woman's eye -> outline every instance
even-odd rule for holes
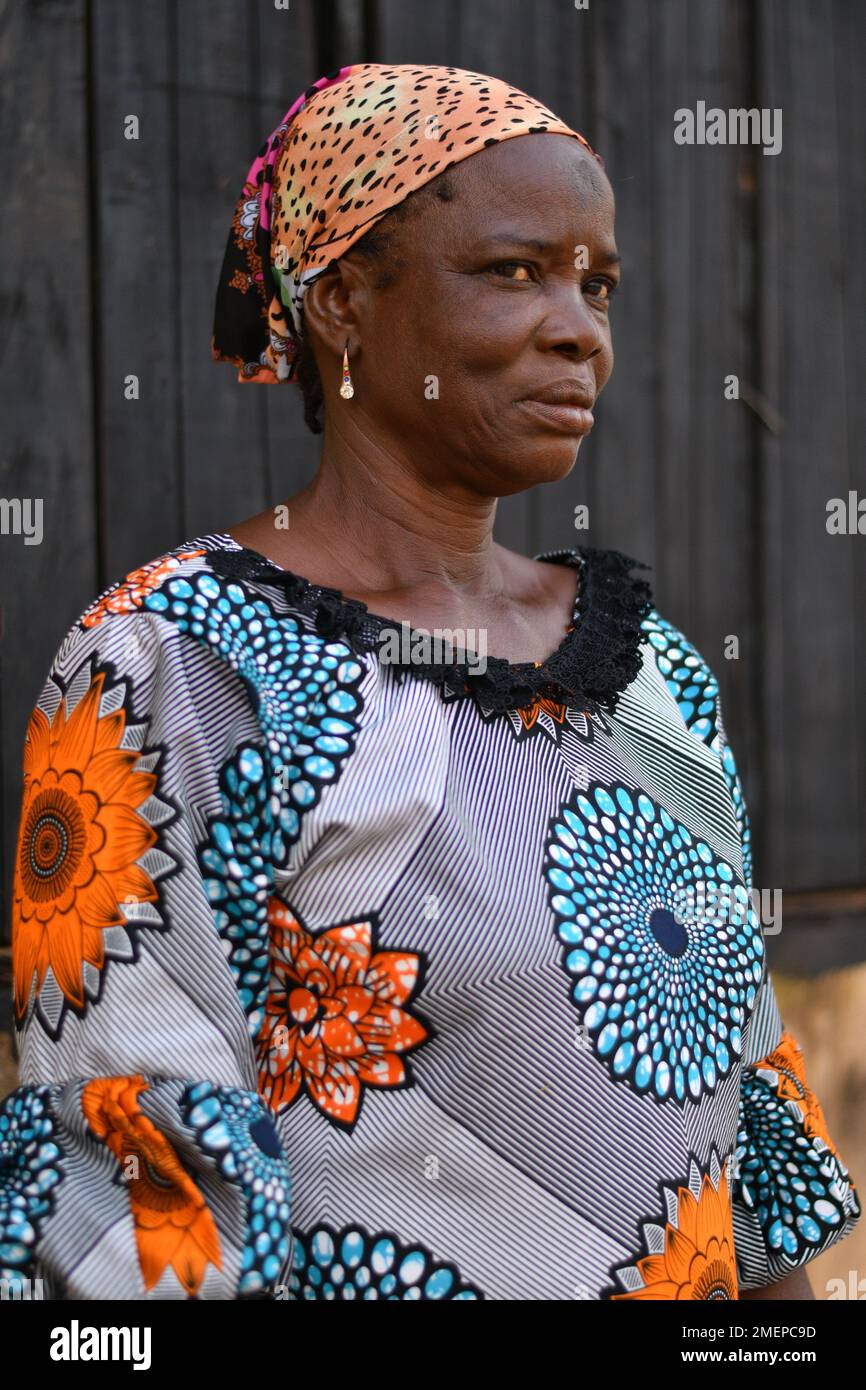
[[[506,278],[520,282],[531,281],[532,277],[531,267],[522,262],[512,261],[504,261],[493,265],[489,269],[494,273],[499,274]],[[522,272],[514,275],[513,271]]]
[[[489,272],[516,283],[534,283],[536,279],[535,268],[530,264],[518,261],[502,261],[488,267]],[[617,283],[606,277],[596,277],[582,285],[583,293],[606,304],[612,298],[617,288]]]
[[[617,287],[616,282],[602,278],[597,278],[588,282],[584,286],[584,290],[593,296],[600,299],[604,302],[610,301],[616,291]]]

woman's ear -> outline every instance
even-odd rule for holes
[[[363,308],[369,287],[362,270],[345,257],[331,263],[327,270],[314,280],[304,294],[303,309],[306,330],[311,333],[324,350],[336,356],[341,356],[347,339],[358,341]]]

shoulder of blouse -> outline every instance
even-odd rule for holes
[[[63,690],[85,679],[83,667],[106,670],[110,682],[125,679],[140,690],[153,710],[159,702],[168,724],[180,728],[184,722],[183,703],[203,704],[195,718],[203,717],[212,698],[202,701],[201,694],[216,681],[238,682],[272,753],[316,737],[337,740],[357,728],[369,689],[370,662],[360,661],[349,642],[321,635],[306,613],[261,586],[241,582],[218,573],[211,562],[221,553],[207,536],[178,546],[139,567],[105,589],[71,625],[55,653],[47,679]],[[171,672],[169,680],[156,672]]]

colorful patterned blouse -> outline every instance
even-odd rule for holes
[[[575,615],[556,654],[539,666],[491,660],[485,678],[380,661],[381,618],[218,534],[192,539],[110,587],[76,622],[59,647],[28,727],[14,895],[14,964],[21,1084],[0,1106],[0,1259],[7,1279],[42,1279],[45,1297],[371,1299],[726,1299],[779,1279],[849,1233],[861,1210],[805,1074],[801,1053],[780,1019],[753,903],[746,811],[710,668],[680,633],[655,611],[625,556],[586,548],[537,556],[576,569]]]

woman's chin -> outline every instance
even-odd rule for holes
[[[546,436],[533,445],[524,442],[518,454],[512,452],[509,459],[508,473],[515,483],[512,491],[521,491],[537,485],[556,482],[566,478],[575,466],[582,439],[564,438],[555,441]]]

